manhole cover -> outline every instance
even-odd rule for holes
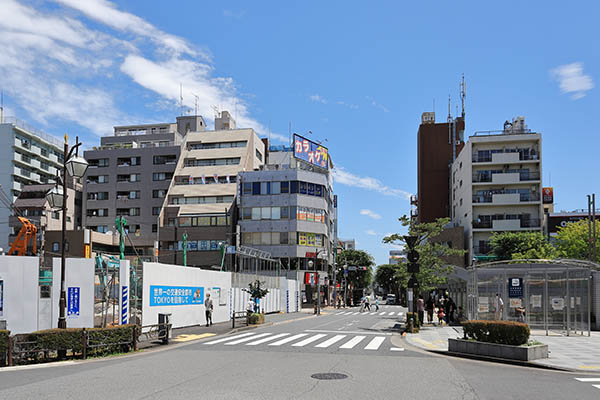
[[[312,378],[320,380],[331,380],[344,379],[348,378],[348,376],[344,374],[338,373],[318,373],[311,375]]]

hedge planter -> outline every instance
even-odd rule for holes
[[[264,314],[260,313],[251,313],[248,318],[248,324],[250,325],[254,325],[263,324],[265,319]]]
[[[448,349],[449,353],[465,354],[472,355],[505,359],[523,361],[528,361],[545,358],[548,358],[548,345],[517,346],[511,345],[490,343],[461,339],[452,339],[448,338]]]

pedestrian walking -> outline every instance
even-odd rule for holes
[[[365,303],[366,309],[370,312],[371,310],[370,305],[370,301],[368,296],[366,296],[365,299]]]
[[[379,301],[376,297],[375,303],[376,311],[379,311]]]
[[[207,328],[209,325],[212,326],[212,322],[213,302],[211,298],[210,299],[210,294],[207,294],[205,301],[205,306],[206,324]]]
[[[417,314],[418,312],[419,325],[423,325],[424,323],[424,313],[425,305],[424,300],[422,295],[419,295],[417,301],[416,306],[417,304]]]
[[[428,322],[429,323],[431,324],[433,322],[434,302],[433,297],[430,295],[426,303],[427,316]]]
[[[502,299],[499,294],[500,293],[496,293],[496,295],[494,303],[495,319],[498,320],[502,319],[503,309],[504,303]]]

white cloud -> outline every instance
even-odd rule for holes
[[[340,166],[335,167],[332,171],[335,182],[348,186],[374,191],[389,196],[402,197],[408,200],[412,194],[408,192],[400,189],[392,188],[383,184],[382,182],[375,178],[371,177],[363,177],[350,173]]]
[[[366,96],[366,99],[370,101],[371,105],[380,109],[384,112],[387,113],[391,112],[390,111],[386,106],[377,102],[370,96]]]
[[[551,75],[559,84],[560,89],[562,93],[571,94],[571,98],[574,100],[584,97],[587,93],[590,90],[594,87],[594,83],[591,77],[583,73],[583,63],[579,62],[574,62],[574,63],[563,65],[555,68],[550,71]]]
[[[374,212],[374,211],[367,209],[362,209],[360,212],[361,215],[364,215],[376,220],[381,219],[381,215]]]
[[[328,102],[327,100],[318,94],[314,94],[314,95],[309,96],[310,100],[314,102],[325,104],[329,103]]]
[[[145,122],[142,118],[120,111],[119,103],[125,103],[123,92],[131,92],[130,81],[151,92],[155,96],[150,100],[138,95],[138,106],[145,105],[153,110],[153,121],[158,111],[168,115],[164,107],[169,104],[172,118],[179,102],[179,87],[183,83],[183,105],[189,109],[194,110],[195,100],[194,94],[198,95],[199,112],[206,117],[213,117],[213,106],[228,110],[236,117],[238,127],[251,127],[264,136],[267,132],[264,126],[251,116],[247,104],[240,96],[232,78],[216,76],[209,52],[191,44],[183,38],[164,32],[138,16],[120,10],[109,0],[53,0],[58,4],[84,14],[80,16],[60,7],[49,10],[31,1],[2,0],[0,11],[0,75],[11,78],[1,82],[7,96],[29,113],[31,119],[46,124],[53,119],[73,121],[97,134],[108,134],[112,129],[112,125]],[[285,143],[289,141],[287,135],[272,133],[271,138]],[[89,19],[99,22],[102,32],[87,25]]]
[[[358,105],[344,102],[345,101],[337,101],[336,104],[341,105],[347,107],[351,109],[358,109],[359,107]]]
[[[370,229],[365,231],[366,234],[372,236],[377,236],[378,234],[374,230]]]

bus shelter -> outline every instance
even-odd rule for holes
[[[599,270],[599,266],[594,263],[578,260],[513,260],[511,261],[499,261],[476,265],[469,269],[467,288],[467,307],[469,319],[491,320],[496,319],[524,322],[532,329],[545,330],[546,334],[553,333],[590,335],[592,304],[592,272]]]

